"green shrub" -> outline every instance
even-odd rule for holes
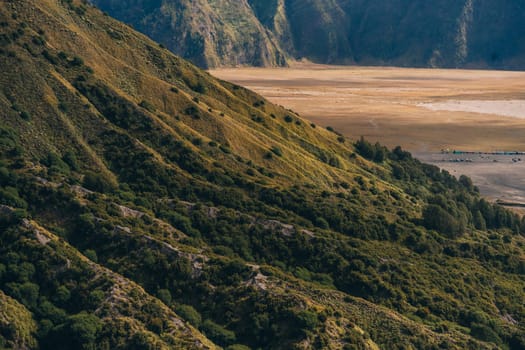
[[[280,157],[282,157],[283,154],[281,148],[277,146],[272,146],[271,150],[270,151],[276,155]]]
[[[8,187],[0,188],[0,204],[10,206],[15,208],[19,208],[26,209],[27,205],[26,201],[21,198],[20,197],[18,191],[15,187],[11,187],[7,186]]]
[[[236,341],[236,337],[235,333],[223,327],[208,319],[202,323],[201,329],[205,334],[206,336],[216,343],[221,346],[225,346],[232,345]]]
[[[170,304],[171,306],[172,298],[170,291],[166,289],[159,289],[157,292],[157,297],[165,304],[169,306]]]
[[[75,67],[79,67],[84,65],[84,60],[81,58],[76,56],[71,60],[70,64]]]
[[[87,172],[84,177],[83,182],[83,186],[88,189],[96,192],[105,193],[110,193],[116,190],[117,186],[112,180],[105,176],[99,173]]]
[[[139,104],[139,106],[151,112],[155,112],[156,109],[154,105],[149,102],[145,100],[142,100]]]
[[[87,258],[96,263],[97,261],[98,263],[98,258],[97,254],[94,250],[90,249],[89,249],[85,251],[84,254]]]
[[[25,111],[21,111],[20,113],[20,117],[24,120],[26,121],[30,121],[32,119],[30,114],[29,113]]]
[[[236,344],[229,346],[225,349],[228,350],[251,350],[251,348],[247,346],[240,344]]]
[[[177,314],[181,316],[181,317],[192,325],[197,328],[200,328],[202,322],[202,318],[199,312],[189,305],[185,305],[184,304],[176,306],[175,310]]]
[[[329,227],[329,225],[325,218],[319,217],[317,217],[315,220],[315,225],[323,229],[328,229]]]

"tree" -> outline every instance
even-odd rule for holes
[[[478,210],[474,212],[473,219],[475,228],[479,230],[486,230],[487,228],[487,226],[485,220],[483,216],[479,210]]]
[[[424,209],[423,214],[423,224],[427,229],[431,229],[443,234],[451,238],[456,237],[462,233],[462,228],[460,222],[445,210],[439,206],[434,204],[430,204]]]
[[[70,316],[65,323],[55,328],[54,328],[46,342],[49,343],[48,348],[61,349],[75,349],[92,350],[96,349],[98,333],[102,330],[103,322],[96,316],[83,311],[78,314]]]
[[[387,149],[377,142],[376,143],[373,147],[374,147],[374,155],[373,160],[378,163],[379,163],[383,162],[386,158],[387,153]]]
[[[375,156],[375,152],[374,148],[369,142],[364,139],[364,137],[362,137],[357,141],[355,143],[355,147],[357,152],[363,157],[367,159],[372,160]]]

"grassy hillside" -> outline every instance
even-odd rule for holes
[[[131,7],[128,0],[93,0],[95,4],[117,18],[131,24],[157,41],[167,44],[170,49],[203,67],[222,65],[284,65],[287,59],[307,58],[318,63],[407,66],[412,67],[449,67],[523,69],[525,56],[524,28],[521,24],[524,19],[523,4],[517,0],[502,2],[465,0],[461,1],[445,0],[434,2],[423,1],[381,0],[366,1],[360,0],[297,0],[197,1],[191,6],[184,0],[135,1]]]
[[[457,179],[435,167],[421,163],[399,148],[392,150],[360,140],[347,140],[335,131],[319,127],[241,87],[215,79],[140,34],[82,2],[61,0],[7,1],[0,4],[0,156],[0,304],[14,311],[0,317],[0,344],[4,347],[54,349],[83,348],[328,349],[493,349],[522,349],[525,343],[523,292],[525,225],[517,216],[480,198],[469,178]]]

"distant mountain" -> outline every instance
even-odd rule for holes
[[[182,57],[187,59],[202,67],[211,67],[226,64],[234,65],[277,66],[286,64],[286,57],[280,46],[280,42],[258,20],[246,1],[230,0],[207,1],[203,0],[153,0],[136,0],[131,1],[109,0],[93,2],[116,18],[124,20],[138,30],[148,35]]]
[[[330,128],[321,128],[239,86],[216,79],[139,33],[79,0],[16,0],[0,2],[0,349],[225,349],[229,350],[346,349],[524,349],[525,341],[523,293],[525,286],[525,219],[483,199],[468,177],[456,178],[434,166],[422,164],[400,148],[390,149],[362,140],[349,140]]]
[[[174,52],[203,67],[227,65],[285,65],[288,59],[306,58],[318,63],[409,66],[418,67],[457,67],[525,69],[525,4],[520,0],[495,1],[485,0],[440,0],[431,2],[422,0],[218,0],[211,1],[167,0],[146,1],[93,0],[96,5],[113,16],[132,25],[139,30],[165,45]]]

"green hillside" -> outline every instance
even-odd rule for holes
[[[76,0],[21,0],[0,2],[0,348],[59,349],[520,349],[525,346],[525,308],[523,301],[525,282],[525,222],[515,215],[484,200],[468,177],[457,179],[435,167],[421,163],[399,148],[391,150],[364,140],[348,140],[330,128],[323,129],[241,87],[214,78],[150,40],[87,4]]]
[[[441,0],[432,2],[420,0],[251,0],[244,1],[222,0],[191,2],[183,0],[133,1],[111,0],[92,0],[96,5],[113,16],[132,25],[180,55],[203,67],[226,65],[285,65],[287,60],[306,58],[317,63],[376,65],[392,65],[410,67],[447,67],[524,69],[525,65],[525,10],[522,0],[514,0],[497,2],[488,0]]]

